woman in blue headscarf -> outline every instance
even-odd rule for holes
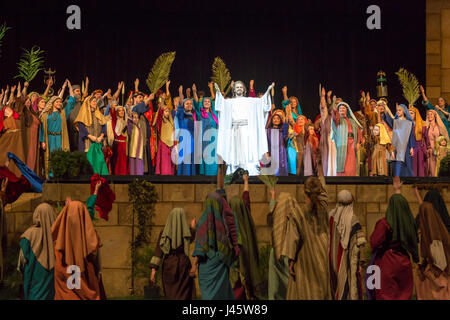
[[[387,113],[383,113],[383,119],[393,131],[392,140],[392,144],[395,148],[395,159],[392,163],[392,172],[393,176],[414,176],[413,161],[414,150],[416,143],[414,132],[415,133],[413,121],[407,107],[403,104],[397,105],[395,118],[393,118]]]
[[[196,171],[194,159],[194,146],[195,142],[194,135],[195,124],[196,120],[193,111],[194,104],[192,99],[188,98],[184,99],[182,86],[179,87],[180,104],[177,110],[175,123],[176,135],[179,144],[178,151],[178,166],[177,175],[185,175],[189,176],[196,175]]]
[[[199,172],[201,175],[216,176],[218,169],[218,160],[216,152],[217,140],[218,116],[215,111],[213,99],[209,97],[204,97],[199,100],[197,93],[197,89],[195,84],[193,84],[192,88],[194,100],[193,99],[196,121],[201,121],[202,132],[198,139],[201,139],[202,153],[202,160],[199,166]],[[197,141],[197,142],[200,147],[200,141]]]

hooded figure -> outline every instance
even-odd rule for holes
[[[338,203],[335,208],[329,212],[330,224],[330,274],[332,286],[333,297],[338,300],[363,300],[362,289],[361,275],[359,272],[360,262],[360,249],[366,242],[359,220],[353,211],[354,197],[348,190],[343,190],[338,193],[337,198]]]
[[[419,206],[419,213],[417,217],[420,227],[420,250],[422,261],[414,270],[416,292],[418,300],[450,300],[450,235],[441,218],[431,202],[425,201]]]
[[[151,260],[150,265],[152,269],[152,276],[160,266],[162,269],[162,280],[165,298],[171,300],[194,300],[196,296],[195,284],[194,279],[189,274],[191,267],[191,263],[189,257],[189,248],[195,236],[195,230],[191,229],[186,220],[184,208],[174,208],[170,213],[163,230],[160,234],[156,247],[154,255]]]
[[[29,228],[21,235],[19,260],[17,269],[23,274],[23,278],[24,296],[26,300],[53,300],[55,295],[54,274],[55,255],[51,227],[56,219],[56,214],[54,208],[47,203],[43,203],[35,208],[33,215],[33,225]]]
[[[369,300],[407,300],[411,298],[414,287],[410,254],[414,262],[418,262],[419,258],[418,253],[418,241],[417,228],[408,203],[406,199],[400,194],[393,194],[390,199],[386,212],[385,218],[380,219],[376,224],[370,240],[372,251],[372,258],[369,265],[377,265],[380,269],[380,289],[366,289]]]
[[[52,227],[52,235],[54,243],[55,257],[55,300],[96,300],[105,299],[101,278],[101,266],[99,256],[99,249],[102,245],[89,214],[88,210],[84,204],[78,201],[69,201],[58,216]],[[66,272],[71,265],[73,273],[75,271],[79,272],[79,278],[73,283],[73,287],[69,287],[71,274]]]

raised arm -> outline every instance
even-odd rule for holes
[[[179,91],[180,104],[182,104],[184,100],[183,87],[184,86],[180,85],[179,88],[178,92]]]
[[[249,95],[247,96],[252,97],[256,97],[256,93],[254,87],[254,80],[252,80],[254,79],[250,80],[249,87]]]
[[[414,191],[416,196],[418,200],[419,205],[421,205],[423,202],[422,198],[417,187],[418,186],[414,186]]]
[[[44,92],[43,97],[47,98],[49,93],[50,89],[54,83],[52,77],[50,77],[47,81],[47,86],[45,91]]]
[[[85,87],[83,92],[82,93],[82,97],[83,101],[88,95],[89,87],[89,80],[87,76],[86,75],[85,83]]]
[[[25,80],[24,85],[22,92],[22,96],[26,97],[25,96],[27,95],[27,91],[29,84],[30,83],[26,81]]]
[[[139,80],[140,79],[136,78],[134,84],[135,88],[135,92],[138,92],[139,90]]]
[[[68,79],[66,79],[63,84],[58,97],[61,99],[63,98],[65,90],[67,85]]]
[[[208,82],[208,86],[210,91],[212,101],[213,100],[215,99],[215,94],[213,86],[213,83],[212,82]]]
[[[116,91],[113,96],[113,99],[117,101],[118,101],[120,94],[121,91],[123,86],[124,86],[124,82],[122,81],[118,83],[118,86]]]
[[[422,85],[420,85],[420,90],[422,97],[423,101],[428,102],[428,98],[426,96],[425,91]]]
[[[195,102],[198,103],[199,101],[197,93],[197,89],[195,84],[195,82],[192,86],[193,97]]]

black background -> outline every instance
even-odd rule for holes
[[[319,82],[350,103],[355,111],[360,89],[369,90],[375,97],[376,75],[381,68],[387,73],[391,107],[394,101],[404,102],[395,72],[402,66],[414,73],[421,83],[425,83],[425,0],[388,0],[384,1],[352,0],[252,1],[120,1],[60,1],[0,1],[0,23],[5,22],[13,28],[7,32],[1,49],[0,70],[1,74],[0,85],[4,87],[17,73],[16,65],[23,48],[29,49],[36,44],[46,51],[46,66],[56,70],[56,91],[66,77],[78,85],[86,74],[90,77],[90,90],[98,88],[115,90],[118,81],[125,80],[127,91],[132,89],[134,78],[139,77],[141,81],[140,90],[149,91],[144,81],[155,60],[162,52],[177,51],[170,78],[172,82],[171,90],[174,96],[179,83],[190,87],[194,81],[198,88],[206,90],[214,57],[219,56],[223,58],[231,72],[232,79],[247,82],[254,78],[257,92],[263,92],[272,81],[276,83],[275,101],[278,106],[282,99],[281,86],[288,85],[288,94],[298,96],[307,117],[315,117],[318,113],[318,86]],[[367,7],[373,3],[381,7],[381,30],[367,30]],[[81,7],[81,30],[68,30],[66,9],[72,3]],[[32,83],[30,89],[44,91],[42,71]]]

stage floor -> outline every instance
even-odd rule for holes
[[[120,184],[127,184],[136,178],[146,180],[156,184],[216,184],[217,176],[169,176],[157,175],[129,176],[112,175],[110,176],[103,176],[109,183]],[[346,184],[357,185],[368,185],[372,184],[377,185],[388,184],[392,184],[392,177],[376,176],[378,177],[325,177],[326,183],[336,185]],[[450,177],[401,177],[401,181],[405,184],[438,184],[450,186]],[[79,176],[74,178],[68,178],[52,179],[45,181],[48,183],[89,183],[91,176]],[[308,177],[288,176],[278,177],[278,184],[303,184]],[[249,184],[263,184],[257,176],[249,176]],[[242,180],[237,183],[243,183]]]

